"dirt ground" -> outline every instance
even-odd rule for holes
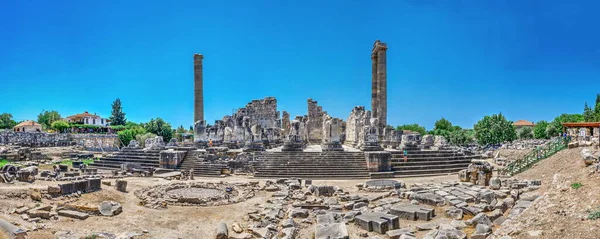
[[[231,226],[235,221],[242,226],[248,224],[243,218],[251,211],[271,198],[271,193],[263,191],[257,192],[255,197],[241,203],[215,207],[192,207],[170,206],[166,209],[151,209],[137,204],[141,201],[132,193],[135,189],[158,184],[172,183],[173,181],[155,178],[126,178],[128,182],[128,193],[117,192],[113,187],[103,185],[103,190],[94,193],[84,194],[70,205],[86,205],[92,207],[97,206],[100,202],[110,200],[120,202],[123,207],[123,212],[117,216],[111,217],[92,216],[85,220],[78,220],[61,217],[57,220],[46,220],[37,224],[28,223],[15,214],[7,213],[20,205],[35,207],[37,203],[28,198],[17,200],[13,198],[0,198],[0,215],[9,221],[29,229],[36,227],[41,229],[28,233],[31,239],[54,238],[54,233],[60,231],[70,231],[79,236],[90,235],[96,233],[109,233],[124,237],[130,233],[137,233],[148,232],[134,238],[214,238],[216,233],[216,226],[222,221]],[[335,185],[352,194],[366,195],[371,193],[359,192],[355,185],[367,180],[313,180],[313,185]],[[31,188],[42,188],[58,183],[37,180],[34,184],[20,183],[12,185],[0,184],[0,192],[24,190]],[[456,175],[422,178],[411,178],[399,180],[407,184],[418,183],[430,183],[457,180]],[[237,182],[245,182],[256,179],[249,177],[236,177],[221,178],[197,178],[193,181],[214,182],[218,181]],[[313,238],[314,224],[302,224],[299,238]],[[351,223],[348,227],[351,238],[358,238],[358,228]],[[400,220],[401,228],[425,222],[406,221]],[[53,200],[43,199],[42,205],[62,203]],[[449,222],[449,218],[437,217],[434,222]],[[260,179],[260,184],[264,184],[265,179]],[[437,215],[443,215],[443,211],[439,211]]]
[[[501,158],[505,158],[509,161],[511,161],[523,158],[526,155],[532,151],[532,149],[499,149],[499,156],[497,156]],[[494,152],[494,156],[496,153],[498,152]]]
[[[174,182],[165,179],[127,177],[129,193],[118,192],[113,187],[103,185],[102,191],[85,194],[78,198],[43,199],[41,203],[33,201],[28,197],[16,198],[10,194],[28,193],[31,188],[45,188],[58,182],[37,181],[33,183],[0,184],[0,217],[27,229],[36,229],[29,232],[29,238],[53,238],[56,232],[71,231],[78,238],[97,233],[109,233],[121,238],[137,234],[136,238],[215,238],[217,224],[223,221],[230,227],[234,222],[244,226],[248,224],[244,218],[250,212],[257,209],[268,200],[272,199],[272,192],[258,191],[255,197],[236,204],[212,207],[192,207],[170,206],[166,209],[152,209],[139,205],[140,200],[132,193],[137,189],[158,184],[166,184]],[[600,209],[600,177],[596,174],[590,174],[590,168],[585,167],[581,159],[581,148],[564,150],[549,158],[542,161],[527,171],[515,177],[521,179],[542,179],[542,186],[539,191],[543,196],[515,219],[506,221],[500,228],[494,228],[494,237],[498,238],[502,235],[509,235],[513,238],[534,238],[529,234],[536,231],[542,234],[536,238],[599,238],[600,221],[586,220],[590,210]],[[95,207],[101,202],[110,200],[120,202],[123,207],[123,213],[113,217],[90,216],[87,220],[78,220],[61,217],[57,220],[47,220],[37,223],[31,223],[21,219],[20,215],[9,213],[20,205],[31,207],[41,205],[66,204]],[[313,185],[327,185],[338,186],[350,194],[366,195],[371,194],[357,189],[356,184],[364,183],[366,180],[313,180]],[[458,180],[456,175],[421,178],[405,178],[397,180],[410,185],[416,183],[436,183]],[[238,182],[259,181],[262,186],[266,180],[242,176],[234,176],[222,178],[196,178],[196,181],[215,182],[219,181]],[[299,238],[304,239],[313,238],[315,225],[297,222],[300,226]],[[450,219],[444,216],[443,208],[437,208],[434,223],[450,222]],[[360,238],[358,227],[351,223],[348,226],[350,238]],[[427,222],[400,220],[401,228],[410,227]],[[573,189],[569,186],[576,181],[584,185],[578,189]],[[422,238],[426,232],[417,232],[417,238]],[[371,232],[369,236],[381,235]],[[3,233],[0,238],[7,237]]]
[[[502,235],[508,234],[514,238],[534,238],[529,232],[541,232],[541,238],[567,238],[596,239],[600,238],[600,220],[587,220],[590,210],[600,210],[600,178],[597,173],[590,173],[591,168],[585,166],[580,155],[582,148],[562,150],[551,157],[538,163],[532,168],[515,176],[515,178],[528,179],[542,179],[542,186],[539,190],[543,193],[543,197],[514,220],[507,220],[494,235]],[[571,184],[580,182],[583,186],[577,189],[572,189]]]

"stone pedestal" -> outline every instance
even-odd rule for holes
[[[322,149],[322,151],[344,151],[344,149],[341,143],[342,142],[331,142],[329,143],[324,143],[321,145]]]
[[[293,151],[303,151],[303,148],[304,146],[302,141],[294,141],[287,139],[289,140],[285,140],[283,146],[282,151],[286,152]]]
[[[252,152],[261,151],[265,151],[265,148],[262,142],[262,141],[258,142],[247,142],[244,146],[243,152]]]
[[[159,164],[161,168],[170,169],[176,169],[183,160],[187,152],[183,151],[176,151],[171,149],[169,150],[160,151]]]
[[[391,171],[392,167],[391,166],[391,154],[390,152],[382,151],[379,151],[375,152],[366,152],[365,155],[368,170],[371,172],[387,172]]]
[[[365,144],[359,148],[363,151],[383,151],[383,149],[379,144],[378,142],[365,142]]]

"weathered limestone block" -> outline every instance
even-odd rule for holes
[[[120,203],[112,201],[104,201],[98,205],[98,211],[104,216],[114,216],[120,214],[122,211],[122,207]]]
[[[327,113],[323,111],[322,107],[317,105],[317,101],[311,99],[307,99],[308,109],[308,117],[307,126],[308,142],[313,143],[320,143],[323,139],[323,119],[326,114]]]
[[[399,222],[399,218],[398,216],[382,213],[374,212],[363,214],[355,217],[355,223],[361,228],[369,232],[373,231],[377,232],[384,235],[387,231],[396,229],[400,228]]]
[[[117,178],[115,185],[116,189],[119,191],[123,192],[127,192],[127,181],[123,180],[118,180]]]
[[[446,138],[442,136],[438,135],[437,134],[434,138],[434,146],[439,148],[440,147],[447,146],[448,144],[448,142]]]
[[[180,164],[183,160],[186,154],[186,151],[178,151],[171,149],[167,150],[160,151],[159,162],[161,168],[170,169],[176,169]]]
[[[391,154],[390,152],[382,151],[377,151],[375,152],[365,152],[365,156],[367,164],[367,167],[370,172],[387,172],[391,171]]]
[[[364,126],[368,125],[370,121],[371,115],[370,111],[365,110],[365,106],[355,106],[351,112],[346,123],[346,130],[345,135],[346,137],[344,143],[352,147],[357,148],[361,146],[360,143],[364,140],[363,131]]]
[[[222,222],[220,222],[217,227],[217,232],[216,239],[227,239],[229,238],[228,229],[226,223]]]
[[[587,148],[584,148],[581,152],[581,156],[585,164],[586,165],[590,165],[597,161],[597,159],[593,154],[591,150]]]
[[[421,143],[424,148],[429,148],[433,146],[434,146],[434,137],[431,135],[424,135],[422,138]]]
[[[162,136],[155,136],[157,137],[150,138],[145,140],[145,149],[148,150],[159,150],[164,148],[165,146],[165,144]]]
[[[435,215],[434,209],[429,208],[411,204],[396,204],[390,209],[390,213],[398,216],[405,219],[410,220],[424,220],[428,221],[432,219]]]
[[[381,151],[384,149],[380,146],[379,141],[379,120],[376,118],[372,118],[370,119],[370,123],[368,126],[364,126],[362,135],[363,133],[364,140],[361,145],[360,149],[364,151]]]
[[[140,146],[138,141],[136,140],[132,140],[128,143],[130,144],[126,147],[131,148],[139,148]]]
[[[194,123],[194,142],[201,143],[207,142],[208,141],[206,127],[206,121],[202,120],[200,120]]]
[[[323,135],[322,133],[323,138],[321,147],[323,151],[344,151],[341,143],[341,128],[342,120],[337,118],[333,118],[325,113],[322,127]]]
[[[419,142],[420,135],[419,134],[411,133],[409,134],[403,134],[402,137],[401,144],[401,148],[415,148],[418,146]]]
[[[304,145],[304,141],[302,135],[303,128],[303,124],[301,121],[297,120],[293,120],[291,123],[290,132],[287,137],[285,141],[283,146],[282,151],[303,151]]]

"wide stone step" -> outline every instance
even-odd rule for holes
[[[396,176],[397,175],[401,176],[406,175],[424,175],[428,174],[447,173],[454,173],[459,171],[465,169],[464,167],[460,167],[456,168],[450,168],[430,169],[423,169],[417,170],[413,169],[404,171],[405,170],[399,171],[394,171],[394,175]]]
[[[463,156],[461,157],[442,157],[422,158],[417,158],[407,157],[407,161],[443,161],[462,160],[468,160],[477,159],[481,157],[467,156]],[[404,160],[404,158],[392,158],[391,161],[394,162],[403,162]]]
[[[127,158],[123,158],[105,157],[107,158],[102,158],[99,160],[112,161],[119,161],[136,162],[154,162],[158,163],[159,161],[159,159],[145,159]]]
[[[462,163],[460,164],[445,164],[439,165],[441,164],[435,165],[420,165],[400,166],[394,166],[391,168],[395,171],[407,171],[412,170],[429,169],[433,169],[454,168],[458,168],[463,167],[464,170],[468,167],[469,163]]]
[[[408,160],[407,162],[401,161],[393,161],[391,162],[392,166],[401,166],[422,165],[430,165],[449,164],[464,163],[469,164],[471,161],[471,159],[452,159],[454,160],[434,161],[414,161]]]
[[[321,174],[318,175],[309,173],[290,173],[268,174],[256,173],[255,172],[254,177],[273,178],[277,178],[281,177],[282,178],[297,177],[305,179],[310,179],[331,178],[346,178],[344,179],[353,178],[370,178],[370,175],[368,173],[362,174],[329,174],[325,175]]]

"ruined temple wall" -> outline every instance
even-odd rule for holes
[[[273,97],[267,97],[264,99],[258,100],[254,100],[247,104],[245,108],[238,110],[238,115],[246,116],[250,117],[250,125],[258,124],[263,128],[274,128],[279,127],[280,123],[280,113],[277,109],[277,100]]]
[[[365,110],[364,106],[356,106],[351,112],[346,123],[346,131],[344,144],[353,147],[358,147],[364,137],[364,126],[370,125],[371,111]]]
[[[321,106],[318,106],[318,102],[311,99],[307,99],[308,113],[308,117],[307,128],[308,138],[310,143],[320,143],[323,139],[323,117],[327,114],[323,110]]]
[[[100,150],[109,151],[118,150],[118,140],[117,135],[89,134],[69,134],[45,133],[37,132],[33,133],[6,131],[2,131],[0,134],[0,145],[16,145],[26,147],[55,147],[76,145],[81,146],[86,150],[95,151],[102,151]]]

